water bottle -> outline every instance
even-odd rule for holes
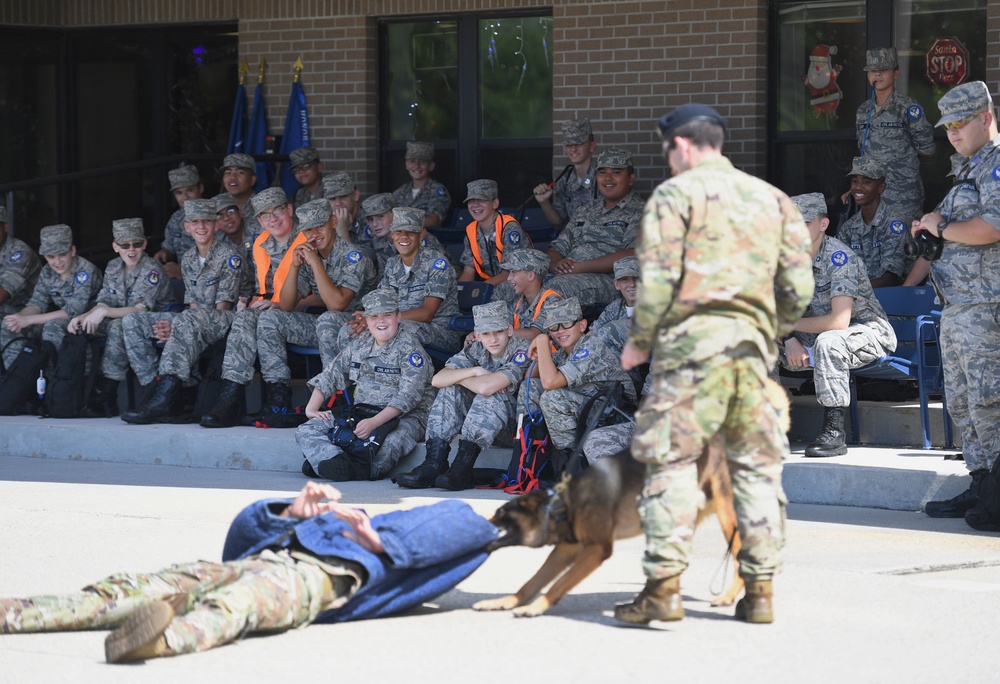
[[[45,394],[46,390],[46,380],[42,370],[40,370],[38,379],[36,381],[36,390],[39,400],[44,399]]]

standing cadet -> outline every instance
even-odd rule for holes
[[[1000,324],[996,315],[1000,295],[1000,140],[991,95],[985,82],[977,81],[956,86],[942,97],[938,104],[942,116],[937,125],[945,127],[948,139],[956,151],[969,159],[956,174],[956,183],[935,210],[912,224],[913,235],[922,231],[945,240],[940,259],[932,262],[931,277],[942,303],[941,341],[945,391],[949,413],[962,434],[962,454],[972,479],[968,490],[949,500],[927,502],[924,513],[932,517],[964,517],[969,525],[977,529],[996,530],[976,506],[985,479],[996,475],[989,473],[1000,451]]]
[[[534,188],[534,196],[551,226],[557,230],[561,229],[576,211],[592,203],[596,195],[596,169],[592,163],[593,153],[596,147],[590,120],[585,118],[563,122],[562,127],[564,149],[573,169],[560,175],[554,184],[542,183]]]
[[[434,147],[432,143],[407,141],[404,165],[411,179],[392,192],[395,206],[417,208],[425,213],[424,227],[440,226],[444,223],[451,206],[451,197],[446,187],[429,176],[435,167],[434,157]]]
[[[746,595],[736,607],[737,616],[750,622],[772,622],[771,579],[780,566],[779,552],[784,542],[784,495],[781,485],[782,460],[788,453],[788,443],[775,409],[765,396],[765,381],[776,360],[775,338],[789,333],[813,294],[809,237],[798,211],[783,192],[734,168],[721,152],[726,130],[725,121],[712,107],[687,103],[659,120],[665,155],[674,177],[658,186],[649,202],[642,220],[642,240],[638,250],[642,280],[629,339],[621,357],[625,370],[644,363],[653,351],[651,389],[638,410],[631,454],[646,465],[646,483],[638,505],[647,543],[642,567],[647,577],[645,588],[632,602],[615,607],[615,619],[632,623],[681,619],[684,614],[680,591],[680,574],[686,569],[701,499],[696,462],[711,438],[718,433],[724,441],[743,546],[739,554],[740,573],[746,582]]]
[[[142,218],[118,219],[112,222],[113,241],[112,248],[118,257],[110,262],[105,270],[102,287],[97,296],[96,305],[87,312],[73,318],[68,325],[68,331],[73,334],[87,334],[105,337],[106,341],[101,365],[102,377],[95,387],[95,392],[81,412],[80,417],[110,417],[118,415],[117,395],[119,383],[127,378],[128,362],[122,321],[126,315],[137,312],[161,311],[173,297],[164,267],[145,253],[146,241]]]
[[[438,390],[427,421],[425,461],[412,471],[398,476],[395,483],[404,488],[427,488],[433,486],[455,491],[474,488],[473,466],[480,453],[491,446],[500,434],[514,435],[516,414],[515,399],[528,362],[528,343],[513,335],[510,312],[505,302],[495,301],[473,307],[475,340],[447,361],[444,368],[433,376],[432,383]],[[460,435],[458,452],[449,469],[448,459],[452,440]]]
[[[523,229],[514,217],[499,212],[498,190],[496,180],[480,179],[468,183],[465,202],[473,220],[466,226],[463,250],[460,260],[463,267],[458,282],[486,281],[495,287],[491,298],[511,303],[515,297],[512,286],[507,284],[507,275],[500,266],[504,254],[531,247],[531,243]]]
[[[7,211],[5,206],[0,205],[0,318],[19,311],[28,300],[34,288],[41,266],[38,255],[26,243],[8,234]],[[5,326],[0,326],[0,349],[5,367],[9,367],[18,354],[20,346],[8,344],[14,336]]]
[[[861,156],[876,156],[886,161],[886,184],[885,199],[899,210],[909,221],[922,215],[924,196],[919,157],[930,157],[934,152],[933,129],[922,107],[913,99],[896,92],[895,83],[900,75],[896,48],[867,49],[865,71],[874,96],[860,105],[856,114],[858,144]]]
[[[309,145],[294,150],[289,153],[291,169],[296,181],[302,186],[296,192],[293,200],[294,208],[296,209],[311,200],[323,198],[322,188],[323,166],[317,150]]]
[[[184,204],[187,199],[199,199],[203,197],[204,187],[198,169],[193,165],[185,165],[167,172],[172,194],[178,206],[177,210],[172,214],[165,227],[161,249],[154,254],[153,258],[162,264],[172,264],[166,268],[169,277],[176,279],[181,278],[179,262],[179,258],[195,245],[184,229]]]
[[[544,332],[544,313],[548,306],[563,298],[559,293],[542,285],[547,274],[550,261],[548,255],[536,249],[522,249],[504,255],[501,268],[507,271],[508,279],[517,297],[513,307],[513,323],[514,335],[528,341]]]

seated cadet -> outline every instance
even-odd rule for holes
[[[323,198],[322,188],[323,166],[317,150],[309,145],[295,149],[289,153],[291,169],[296,181],[302,186],[296,192],[293,200],[294,208],[297,209],[308,201]]]
[[[182,256],[181,266],[185,287],[185,303],[189,308],[182,312],[140,312],[127,315],[123,321],[126,350],[129,362],[141,385],[152,389],[138,408],[124,412],[121,417],[126,423],[147,424],[176,416],[175,399],[181,386],[190,382],[192,371],[203,351],[226,336],[234,315],[233,309],[238,297],[241,258],[231,246],[215,239],[217,214],[214,200],[188,200],[185,204],[185,228],[194,239],[195,246]],[[165,344],[158,362],[154,340]]]
[[[240,279],[239,296],[243,301],[250,301],[256,291],[253,267],[252,253],[255,236],[247,233],[244,228],[243,214],[236,201],[230,193],[221,193],[213,198],[217,214],[216,231],[216,239],[232,247],[236,253],[240,256],[242,261]]]
[[[322,177],[323,195],[329,202],[337,221],[338,236],[351,242],[369,252],[368,256],[374,260],[374,254],[371,250],[371,234],[366,230],[367,225],[360,212],[360,191],[356,187],[354,177],[348,172],[339,172]]]
[[[541,410],[555,450],[551,459],[559,471],[564,466],[576,442],[577,426],[584,406],[607,382],[623,382],[626,400],[634,407],[636,398],[634,387],[620,365],[620,355],[600,336],[586,333],[587,324],[577,298],[571,297],[553,303],[545,312],[545,326],[550,336],[538,336],[531,341],[529,348],[529,358],[537,364],[533,371],[531,380],[522,384],[517,403],[518,407],[525,406],[526,393],[532,410]],[[553,354],[550,345],[553,341],[560,350]]]
[[[93,305],[102,283],[102,274],[94,264],[76,254],[71,228],[63,223],[41,228],[39,253],[46,259],[47,264],[42,267],[31,296],[19,312],[6,315],[3,319],[3,334],[0,338],[5,346],[17,335],[50,342],[58,351],[70,320],[90,309]],[[54,358],[49,367],[54,368]]]
[[[549,263],[549,256],[537,249],[522,249],[505,254],[501,266],[508,274],[508,279],[517,297],[513,309],[513,335],[529,341],[545,330],[542,324],[545,309],[554,302],[563,298],[554,290],[544,287],[543,282],[548,273]]]
[[[806,447],[805,457],[822,457],[847,454],[844,420],[845,409],[850,403],[849,374],[851,369],[862,367],[893,351],[896,346],[896,337],[884,311],[875,296],[863,265],[851,249],[838,239],[829,237],[824,233],[829,224],[825,199],[821,193],[809,193],[791,198],[801,212],[811,236],[815,293],[804,316],[795,325],[792,333],[779,341],[781,364],[792,371],[813,367],[817,399],[824,408],[824,422],[817,440]]]
[[[905,274],[905,261],[904,246],[908,230],[906,218],[892,205],[883,199],[882,195],[886,188],[885,175],[885,163],[876,157],[867,156],[854,158],[850,175],[850,192],[860,210],[850,217],[837,231],[837,239],[849,245],[853,252],[862,259],[873,288],[899,285]]]
[[[507,283],[507,275],[501,268],[500,264],[505,253],[531,247],[530,239],[514,217],[500,213],[497,184],[494,180],[480,179],[467,184],[467,197],[464,201],[473,220],[466,226],[463,250],[460,261],[463,267],[458,282],[471,282],[477,280],[488,282],[494,286],[492,299],[513,303],[515,297],[512,286]]]
[[[178,259],[195,244],[184,230],[184,202],[188,199],[202,199],[204,190],[197,167],[193,165],[184,165],[167,172],[172,194],[179,208],[171,216],[164,229],[164,235],[161,247],[152,257],[161,264],[172,264],[165,269],[169,278],[177,279],[181,277]]]
[[[435,168],[433,143],[406,141],[405,166],[411,180],[402,185],[392,193],[396,206],[417,208],[425,213],[424,228],[439,226],[444,223],[451,206],[451,197],[444,185],[430,178],[430,174]]]
[[[594,201],[596,192],[596,170],[593,164],[593,153],[596,147],[590,120],[585,118],[563,122],[562,126],[563,142],[566,154],[573,169],[559,176],[554,184],[542,183],[534,188],[534,196],[551,226],[557,230],[565,226],[569,218],[579,209],[589,205]]]
[[[221,190],[231,194],[242,214],[245,234],[251,239],[259,233],[261,228],[255,217],[251,199],[256,182],[256,162],[252,156],[242,153],[233,153],[225,156],[220,171],[222,175],[222,185]]]
[[[112,248],[118,257],[110,262],[105,269],[102,288],[97,296],[95,306],[87,312],[71,319],[67,328],[69,333],[94,335],[107,338],[101,364],[102,374],[87,405],[81,410],[80,417],[110,417],[118,415],[118,386],[126,377],[128,366],[122,320],[128,314],[147,311],[162,311],[165,305],[174,300],[163,265],[145,253],[146,241],[142,218],[118,219],[112,222],[113,239]]]
[[[598,427],[592,430],[584,439],[582,450],[587,462],[591,464],[602,458],[630,449],[631,444],[636,425],[634,420],[627,420],[620,423]],[[640,395],[640,400],[646,396],[649,392],[651,384],[652,374],[647,374]]]
[[[396,477],[396,484],[406,488],[427,488],[433,486],[455,491],[474,488],[473,467],[480,453],[491,446],[501,435],[506,436],[508,443],[516,428],[516,409],[514,402],[528,363],[527,342],[513,335],[510,313],[505,302],[494,301],[473,307],[475,341],[447,361],[444,368],[433,376],[432,385],[439,389],[427,420],[425,461],[412,471]],[[448,460],[452,440],[460,435],[457,455],[449,469]]]
[[[630,256],[617,260],[614,264],[614,288],[622,295],[608,305],[591,327],[591,333],[605,336],[608,342],[620,353],[626,344],[636,297],[639,278],[639,266],[638,257]]]
[[[296,210],[300,234],[304,240],[290,255],[292,259],[280,292],[279,308],[269,308],[260,313],[255,336],[256,350],[269,404],[274,410],[291,408],[290,370],[288,366],[286,343],[312,347],[318,346],[315,315],[300,311],[305,306],[322,306],[330,311],[354,311],[360,308],[361,297],[376,285],[374,263],[352,244],[336,236],[336,222],[327,199],[310,200]],[[199,423],[204,427],[230,427],[241,424],[240,408],[243,404],[243,389],[252,379],[254,370],[252,358],[247,365],[224,366],[222,391],[215,406]],[[245,354],[244,361],[251,357]]]
[[[417,338],[400,326],[400,313],[395,294],[391,289],[381,288],[364,295],[363,302],[367,334],[356,336],[319,375],[308,381],[313,390],[305,411],[309,421],[297,427],[296,441],[304,453],[303,474],[338,481],[380,479],[402,458],[423,438],[428,412],[435,396],[431,381],[433,370],[430,360]],[[339,390],[343,390],[350,407],[324,408]],[[344,425],[349,409],[354,412],[355,421],[350,426]]]
[[[6,206],[0,205],[0,319],[21,309],[30,297],[36,283],[41,266],[38,255],[26,243],[8,234]],[[14,336],[5,326],[0,325],[0,347],[2,351],[4,367],[9,367],[19,352],[22,345],[7,345]]]
[[[371,242],[371,247],[375,254],[378,261],[378,274],[380,279],[387,261],[398,254],[391,238],[392,210],[396,205],[392,195],[388,193],[380,193],[369,197],[361,202],[361,214],[367,223],[365,235]],[[448,252],[435,236],[425,231],[424,237],[420,243],[423,248],[439,252],[448,256]]]
[[[617,297],[612,276],[614,262],[622,257],[634,255],[639,223],[644,207],[643,199],[632,190],[635,179],[631,153],[621,149],[610,149],[601,153],[597,160],[597,189],[601,196],[589,205],[577,211],[549,247],[550,271],[557,275],[547,285],[566,297],[577,297],[585,311],[606,305]]]
[[[393,208],[392,238],[398,254],[387,262],[379,287],[393,289],[399,297],[399,307],[404,329],[416,335],[422,345],[435,347],[455,353],[461,347],[461,339],[458,333],[450,329],[450,319],[459,313],[455,272],[443,254],[422,247],[422,240],[426,231],[423,227],[420,210],[408,207]],[[326,312],[317,320],[317,333],[324,366],[346,345],[350,337],[365,332],[364,318],[358,312],[344,325],[340,314]]]

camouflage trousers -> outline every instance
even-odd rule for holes
[[[258,355],[260,361],[261,375],[266,383],[287,382],[291,379],[291,371],[288,365],[287,344],[293,344],[306,347],[319,347],[317,331],[317,316],[301,312],[287,312],[277,309],[269,309],[261,314],[257,327]]]
[[[677,576],[687,567],[699,508],[706,502],[698,484],[696,461],[713,436],[721,436],[729,466],[740,533],[743,545],[739,555],[740,573],[746,580],[769,579],[780,567],[780,551],[784,544],[786,498],[781,485],[782,460],[789,452],[787,438],[780,426],[777,411],[767,399],[763,383],[768,370],[758,356],[721,356],[653,376],[650,392],[635,413],[636,428],[631,447],[633,457],[647,464],[645,484],[638,506],[647,542],[642,569],[652,579]]]
[[[602,458],[629,449],[635,429],[635,423],[629,421],[622,423],[602,427],[595,429],[584,439],[583,452],[589,463],[593,463]]]
[[[165,631],[169,655],[201,651],[232,642],[249,633],[292,629],[307,625],[353,588],[353,583],[335,581],[315,563],[298,561],[287,551],[264,551],[249,558],[223,563],[199,562],[175,565],[156,573],[112,575],[74,594],[32,597],[28,599],[0,599],[0,633],[114,628],[140,605],[156,600],[168,600],[177,614]]]
[[[382,479],[398,463],[400,459],[411,452],[419,442],[423,441],[426,427],[426,412],[418,411],[401,416],[397,427],[387,435],[371,466],[371,479]],[[334,458],[344,452],[329,440],[329,431],[337,425],[333,419],[311,419],[297,427],[295,438],[305,458],[317,473],[321,462]]]
[[[129,364],[126,349],[124,334],[123,319],[112,319],[106,318],[98,325],[97,335],[106,337],[106,342],[102,359],[102,374],[109,379],[121,381],[125,380]]]
[[[554,290],[565,298],[576,297],[580,302],[581,307],[586,315],[588,308],[608,305],[620,296],[619,292],[615,289],[613,277],[609,274],[597,273],[573,274],[557,275],[544,281],[544,287]]]
[[[487,396],[478,394],[460,385],[452,385],[438,390],[427,420],[426,439],[440,439],[450,442],[460,433],[462,439],[475,443],[484,451],[499,439],[506,444],[511,443],[515,425],[514,397],[506,390]]]
[[[222,369],[222,378],[244,385],[249,384],[255,371],[255,364],[258,354],[258,323],[263,311],[259,309],[246,308],[234,314],[228,335]]]
[[[526,380],[521,385],[518,395],[516,413],[525,412],[527,394],[527,405],[532,412],[541,411],[553,444],[556,448],[563,449],[575,446],[576,433],[581,411],[590,398],[588,395],[565,388],[543,390],[540,378],[531,378],[530,383]]]
[[[871,329],[863,325],[850,325],[846,330],[831,330],[819,334],[816,339],[812,348],[813,371],[817,402],[824,407],[846,407],[850,405],[850,370],[863,367],[885,355],[888,351]],[[788,365],[783,353],[779,360],[783,366],[792,370],[804,370]]]
[[[349,339],[349,329],[344,325],[352,318],[352,314],[344,312],[328,311],[322,314],[316,319],[315,326],[317,341],[323,367],[327,367],[337,355],[342,347]]]
[[[208,308],[197,308],[178,312],[144,312],[130,314],[123,319],[126,349],[129,361],[141,385],[149,385],[157,375],[173,375],[185,382],[190,381],[192,369],[203,351],[226,336],[234,316],[234,312]],[[152,334],[153,324],[159,320],[171,320],[172,324],[170,335],[159,358]]]
[[[948,411],[962,437],[962,454],[969,471],[991,468],[1000,451],[1000,304],[977,304],[973,305],[953,305],[943,308],[940,334],[946,400]]]

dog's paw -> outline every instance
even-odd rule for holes
[[[503,611],[510,610],[516,607],[519,603],[517,597],[513,595],[506,596],[493,599],[488,599],[476,602],[472,607],[475,611]]]
[[[540,597],[530,604],[516,609],[513,613],[515,617],[536,617],[542,615],[550,606],[548,601],[544,596]]]

